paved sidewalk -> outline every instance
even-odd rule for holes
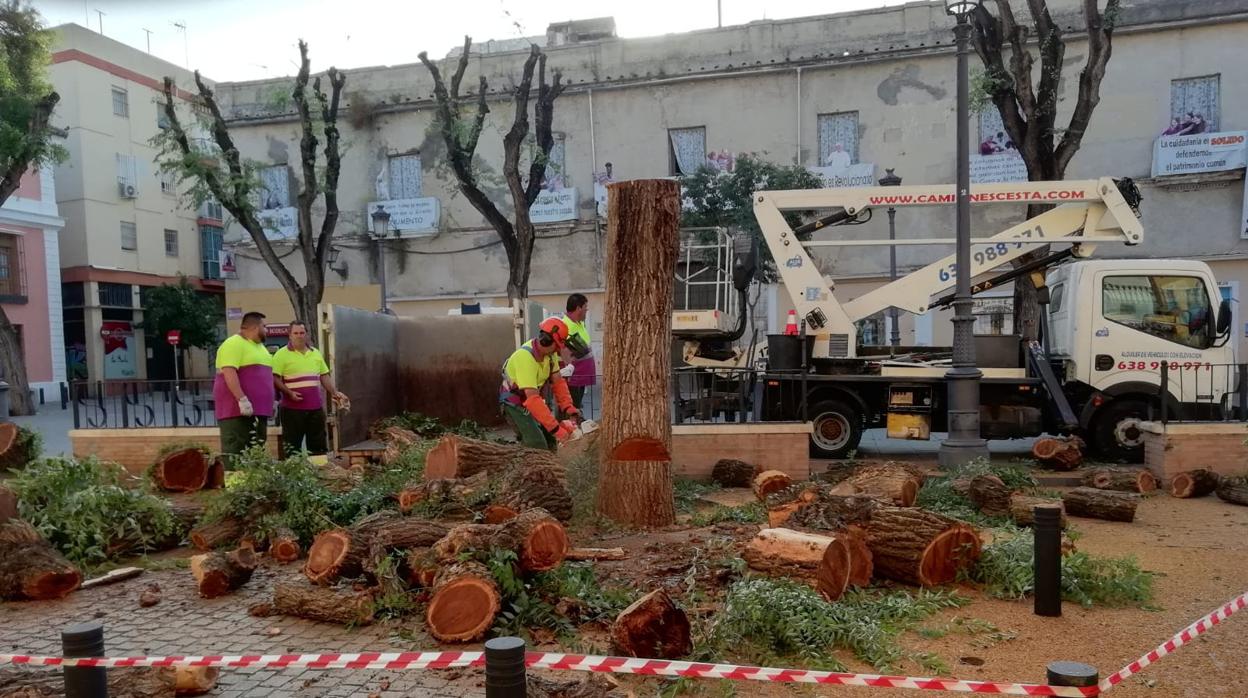
[[[189,570],[150,572],[118,584],[73,593],[61,602],[12,602],[0,604],[0,652],[60,655],[60,628],[97,617],[104,624],[107,653],[112,656],[191,654],[270,654],[274,653],[437,650],[438,646],[423,631],[421,619],[415,617],[354,629],[281,616],[258,618],[247,615],[250,604],[270,599],[273,582],[284,576],[298,574],[297,566],[258,569],[245,588],[224,597],[208,600],[199,598]],[[483,674],[478,670],[341,670],[224,668],[213,696],[224,698],[332,698],[351,696],[446,698],[483,694]],[[138,595],[153,581],[162,588],[162,601],[151,608],[138,607]],[[477,644],[462,649],[481,649]]]
[[[40,406],[37,414],[32,416],[11,416],[11,421],[21,426],[35,430],[43,436],[44,446],[43,456],[71,455],[72,451],[69,439],[68,432],[73,429],[73,407],[62,410],[59,403],[50,402]]]

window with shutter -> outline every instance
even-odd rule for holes
[[[693,174],[696,170],[706,164],[706,132],[704,126],[696,127],[669,129],[669,171],[671,175],[677,176]]]
[[[389,156],[389,196],[393,199],[407,199],[420,198],[422,194],[422,162],[419,154]]]
[[[111,91],[113,109],[115,116],[125,117],[129,117],[128,100],[128,94],[125,89],[117,87],[113,87]]]
[[[1171,80],[1171,122],[1164,135],[1181,135],[1195,133],[1217,132],[1220,126],[1220,75]]]
[[[120,224],[121,244],[121,250],[133,251],[137,249],[137,228],[135,223],[122,221]]]

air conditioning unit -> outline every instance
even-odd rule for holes
[[[133,199],[137,197],[137,187],[132,183],[123,180],[118,182],[118,187],[119,197],[125,199]]]

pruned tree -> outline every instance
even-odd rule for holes
[[[170,127],[156,139],[162,150],[162,169],[176,173],[182,181],[190,181],[192,194],[197,204],[210,198],[216,200],[248,234],[262,258],[289,297],[296,318],[303,320],[315,338],[318,326],[317,307],[323,297],[326,257],[339,216],[337,192],[341,167],[340,133],[337,124],[346,76],[332,66],[326,73],[330,94],[324,92],[320,75],[313,80],[309,95],[310,65],[307,42],[299,41],[300,65],[290,93],[299,118],[301,136],[299,146],[300,162],[299,191],[297,197],[297,234],[293,241],[301,256],[306,277],[302,286],[277,253],[259,215],[259,196],[263,187],[257,175],[258,164],[243,157],[231,136],[227,120],[211,87],[195,71],[195,81],[198,93],[194,103],[202,108],[199,125],[211,136],[205,140],[193,137],[179,117],[177,108],[178,90],[172,77],[164,78],[164,112]],[[319,227],[315,225],[314,205],[319,197],[323,197],[324,208]],[[318,169],[318,146],[324,139],[324,168]],[[315,115],[309,101],[310,95],[318,105]]]
[[[473,159],[490,110],[487,100],[488,84],[486,75],[479,75],[476,95],[461,95],[460,89],[469,61],[472,38],[467,37],[448,86],[439,68],[423,51],[418,56],[433,77],[438,126],[447,149],[447,156],[462,193],[497,233],[507,254],[509,266],[508,297],[513,302],[527,298],[532,252],[537,235],[529,211],[541,190],[550,152],[554,143],[552,128],[555,101],[565,90],[561,70],[554,70],[551,83],[546,80],[546,54],[534,44],[523,65],[520,79],[513,89],[514,114],[511,125],[503,138],[504,157],[503,174],[511,198],[512,218],[508,217],[483,190]],[[521,171],[523,147],[530,142],[529,106],[535,75],[537,79],[537,94],[533,104],[533,152],[526,174]]]
[[[22,178],[34,168],[51,164],[63,157],[64,150],[52,141],[55,132],[49,121],[60,97],[45,80],[45,68],[49,61],[50,32],[43,28],[41,18],[37,11],[18,0],[3,0],[0,4],[0,206],[19,189]],[[35,405],[31,399],[23,352],[16,330],[0,305],[0,366],[4,379],[10,384],[9,397],[10,412],[20,415],[34,414]]]
[[[1100,97],[1100,89],[1112,51],[1112,35],[1120,10],[1120,0],[1105,0],[1103,11],[1098,0],[1082,0],[1088,56],[1079,76],[1077,96],[1066,127],[1057,127],[1059,98],[1066,41],[1060,25],[1054,21],[1046,0],[1025,0],[1032,21],[1030,25],[1018,22],[1010,0],[995,0],[996,14],[984,3],[973,14],[972,42],[983,63],[982,89],[986,98],[1000,114],[1005,130],[1025,162],[1030,181],[1063,180],[1068,165],[1079,149]],[[1036,339],[1040,319],[1036,288],[1030,283],[1015,283],[1015,329],[1027,338]],[[1048,246],[1038,248],[1016,261],[1018,266],[1048,255]],[[1028,207],[1028,217],[1041,213],[1049,206],[1035,205]],[[1040,55],[1038,70],[1032,50],[1033,42]]]
[[[221,297],[198,292],[183,275],[177,284],[163,284],[147,291],[144,301],[144,317],[141,327],[162,338],[171,330],[179,330],[181,334],[180,342],[182,346],[212,349],[218,342],[219,321],[222,315]]]

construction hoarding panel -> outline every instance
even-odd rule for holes
[[[400,391],[395,389],[398,384],[400,354],[397,341],[400,319],[394,316],[343,306],[328,306],[330,340],[326,343],[330,352],[331,367],[337,387],[351,398],[350,412],[338,414],[338,446],[348,446],[368,439],[368,427],[377,420],[400,412]]]
[[[402,318],[398,326],[399,368],[398,382],[387,386],[398,393],[401,409],[440,418],[450,426],[463,419],[471,419],[486,425],[496,425],[502,422],[498,402],[503,365],[515,348],[512,315],[460,315],[440,317]]]

